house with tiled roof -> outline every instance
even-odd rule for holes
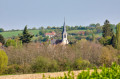
[[[84,31],[80,31],[79,33],[78,31],[78,34],[83,35],[85,35],[85,32]]]
[[[54,32],[50,32],[52,33],[45,33],[45,36],[48,36],[50,38],[56,35],[56,33]]]

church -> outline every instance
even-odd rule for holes
[[[64,20],[63,28],[62,37],[62,43],[63,45],[68,44],[67,34],[66,30],[65,19]]]
[[[62,40],[51,39],[51,43],[52,45],[57,44],[65,45],[69,43],[67,37],[66,27],[65,22],[65,18],[64,20],[63,29],[62,36]]]

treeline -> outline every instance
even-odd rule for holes
[[[114,62],[120,63],[119,52],[119,51],[115,49],[111,46],[104,47],[98,43],[88,41],[84,39],[82,40],[77,42],[77,43],[70,45],[65,46],[59,45],[54,45],[56,46],[46,44],[34,43],[25,44],[21,47],[15,47],[11,46],[4,48],[5,52],[7,53],[8,59],[8,65],[3,73],[4,74],[9,74],[26,73],[30,73],[47,72],[52,72],[69,70],[74,70],[87,69],[88,67],[90,68],[103,66],[101,65],[106,64],[106,66],[111,66],[111,63]]]
[[[102,27],[102,37],[98,39],[96,39],[94,34],[92,34],[92,38],[91,41],[85,39],[81,39],[74,42],[70,42],[70,44],[66,45],[56,44],[58,45],[52,45],[48,43],[50,42],[45,42],[41,43],[37,42],[31,42],[31,40],[33,37],[33,35],[28,32],[27,26],[25,26],[25,27],[22,34],[17,38],[13,39],[10,39],[6,41],[5,42],[4,37],[0,36],[0,41],[3,42],[4,46],[1,47],[0,56],[1,60],[0,61],[0,74],[9,74],[28,73],[49,72],[63,71],[71,69],[72,70],[77,70],[96,67],[98,68],[104,64],[106,64],[107,67],[111,66],[112,61],[113,62],[117,62],[115,63],[120,64],[120,50],[119,52],[120,46],[120,24],[117,24],[116,30],[116,32],[114,32],[109,21],[107,19]],[[8,65],[7,63],[8,61]]]

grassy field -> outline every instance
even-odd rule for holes
[[[3,38],[8,38],[14,36],[19,36],[17,35],[22,34],[23,31],[8,31],[4,32],[0,32],[0,34],[1,34],[5,37]],[[39,31],[41,30],[28,30],[30,33],[34,35],[39,34]],[[81,31],[87,31],[85,30],[69,30],[71,31],[67,31],[67,33],[77,33]],[[102,33],[101,33],[95,35],[98,37],[102,35]],[[49,32],[54,30],[46,30],[46,32]],[[91,35],[90,34],[90,36],[91,36]],[[35,39],[36,39],[36,38],[35,37]]]
[[[14,36],[18,36],[18,34],[22,34],[23,31],[8,31],[4,32],[0,32],[0,35],[1,33],[4,37],[5,38],[11,37]],[[41,30],[28,30],[30,33],[34,35],[39,34],[39,31]],[[52,30],[46,30],[48,32]]]
[[[77,33],[81,31],[87,31],[85,30],[69,30],[71,31],[67,31],[67,33]]]

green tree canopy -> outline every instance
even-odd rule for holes
[[[103,34],[102,32],[103,37],[107,37],[108,36],[112,37],[113,35],[113,29],[112,29],[109,21],[107,19],[104,23],[103,28]]]
[[[0,28],[0,32],[4,32],[4,29],[2,28]]]
[[[2,74],[2,72],[6,69],[8,62],[8,58],[5,52],[1,49],[0,50],[0,74]]]
[[[21,39],[22,43],[29,43],[34,35],[32,35],[28,32],[27,27],[27,25],[26,25],[23,32],[22,36],[20,36],[20,41]]]
[[[4,37],[0,34],[0,41],[3,45],[5,42]]]
[[[117,49],[120,49],[120,22],[118,25],[117,23],[116,34],[116,39]]]

